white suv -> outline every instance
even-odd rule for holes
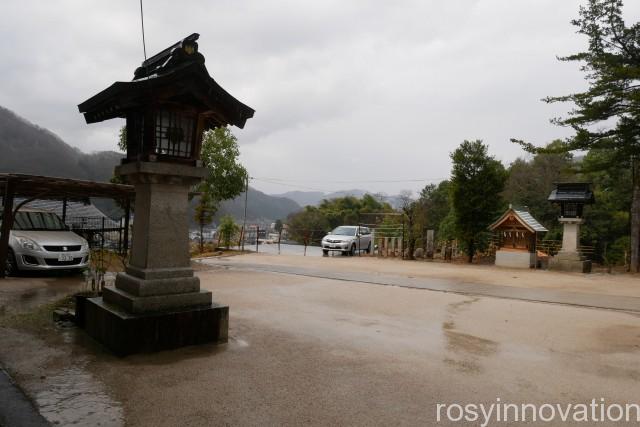
[[[9,248],[5,270],[7,274],[14,274],[21,270],[70,270],[83,269],[88,266],[90,255],[88,241],[68,229],[59,217],[54,212],[26,209],[22,209],[15,214],[13,229],[10,233],[9,240]]]
[[[360,226],[339,226],[323,238],[321,244],[324,255],[328,255],[329,251],[339,251],[345,254],[353,255],[360,251],[371,252],[371,233],[369,228]]]

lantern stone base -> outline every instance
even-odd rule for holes
[[[116,278],[115,287],[105,287],[102,297],[84,300],[84,327],[87,333],[117,355],[123,356],[134,353],[159,351],[197,344],[227,341],[228,331],[228,307],[213,303],[211,292],[200,290],[199,278],[193,275],[193,270],[189,268],[142,269],[129,265],[124,273],[119,273]]]
[[[118,273],[115,283],[115,287],[106,287],[103,291],[103,298],[106,303],[116,306],[131,314],[139,314],[164,310],[179,310],[190,307],[206,306],[212,303],[211,291],[200,291],[199,278],[193,275],[193,269],[186,268],[141,269],[128,265],[125,272]]]
[[[553,270],[562,271],[573,272],[590,273],[592,265],[590,260],[576,252],[568,252],[562,251],[550,259],[549,264],[549,269]]]
[[[88,334],[118,356],[173,349],[190,345],[210,343],[225,343],[228,339],[228,325],[229,307],[213,303],[203,306],[152,312],[148,313],[134,314],[108,303],[101,297],[85,299],[84,304],[84,328]]]

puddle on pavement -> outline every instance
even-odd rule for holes
[[[90,365],[95,358],[78,343],[89,339],[70,322],[56,322],[46,336],[38,337],[31,332],[7,329],[4,337],[10,345],[2,349],[2,355],[7,367],[16,375],[21,378],[20,384],[36,404],[40,413],[53,425],[68,426],[96,426],[119,427],[124,425],[123,406],[109,395],[109,391],[102,381],[92,373]]]
[[[595,332],[596,340],[590,341],[593,350],[604,353],[623,353],[636,352],[640,351],[640,326],[621,324],[623,325],[614,325],[604,328],[599,329]]]
[[[50,376],[43,379],[45,390],[38,392],[35,396],[35,400],[42,415],[52,424],[66,426],[70,425],[120,427],[124,425],[123,412],[122,407],[111,399],[103,390],[103,385],[82,367],[70,367],[55,375]]]
[[[123,407],[107,394],[104,384],[93,376],[87,366],[87,359],[82,355],[75,353],[72,358],[67,358],[66,366],[61,367],[52,374],[40,378],[41,382],[38,386],[39,391],[34,392],[34,399],[39,408],[40,412],[51,424],[65,426],[70,425],[89,426],[119,427],[124,425]],[[58,330],[65,344],[72,344],[77,343],[82,334],[73,324],[58,323]]]
[[[447,310],[450,314],[455,314],[471,305],[472,304],[479,301],[481,299],[479,298],[473,298],[449,304],[448,303]]]
[[[448,365],[460,372],[470,374],[476,374],[481,372],[480,365],[473,361],[467,360],[459,360],[448,358],[444,358],[443,362]]]
[[[453,303],[448,305],[447,309],[449,320],[444,321],[441,327],[446,349],[451,353],[443,359],[444,363],[462,373],[469,374],[477,374],[481,372],[482,368],[479,362],[479,357],[488,357],[498,352],[498,342],[462,332],[456,330],[456,322],[452,319],[462,311],[468,309],[470,305],[478,301],[480,298],[473,298]]]
[[[466,353],[481,356],[488,356],[496,353],[497,351],[498,343],[491,340],[460,332],[452,330],[449,325],[443,325],[444,334],[447,340],[447,349],[457,353]]]

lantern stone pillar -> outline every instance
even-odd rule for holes
[[[195,276],[190,266],[188,231],[189,189],[206,175],[207,169],[200,167],[165,163],[139,162],[124,164],[116,168],[116,173],[135,186],[136,192],[132,244],[129,261],[124,272],[118,273],[114,287],[104,287],[102,298],[90,298],[85,305],[85,328],[88,333],[117,354],[123,356],[132,353],[154,351],[210,342],[225,343],[228,338],[228,325],[229,307],[212,302],[212,292],[201,290],[199,278]]]
[[[589,273],[591,270],[591,261],[589,260],[579,252],[579,237],[580,225],[585,221],[580,218],[559,218],[559,222],[563,224],[563,240],[561,250],[550,260],[549,267],[554,270]]]
[[[580,225],[584,223],[584,220],[579,218],[559,218],[559,222],[563,225],[563,239],[561,252],[568,253],[577,253],[579,245],[579,237]]]
[[[121,307],[131,313],[141,313],[210,305],[212,301],[211,293],[200,290],[199,278],[195,277],[190,266],[190,252],[188,234],[188,194],[191,187],[207,175],[206,168],[160,163],[142,162],[125,164],[116,168],[116,173],[124,178],[136,188],[135,216],[130,260],[124,272],[117,275],[114,288],[105,288],[103,296],[105,302]]]

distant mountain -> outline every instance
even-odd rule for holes
[[[105,151],[88,154],[70,146],[55,134],[30,122],[7,109],[0,106],[0,173],[19,173],[108,182],[113,175],[114,168],[120,161],[124,154],[111,151]],[[300,206],[292,200],[281,197],[273,197],[250,188],[248,198],[247,215],[248,221],[254,222],[258,221],[265,222],[286,218],[288,214],[299,210]],[[244,215],[244,194],[234,199],[223,203],[219,211],[219,216],[229,213],[240,221]],[[107,215],[116,218],[124,214],[112,200],[93,199],[94,204]]]
[[[299,211],[301,208],[299,204],[288,198],[271,196],[249,187],[247,202],[247,222],[252,223],[266,224],[273,222],[278,219],[285,220],[289,214]],[[238,221],[242,221],[244,217],[245,194],[243,193],[234,199],[223,202],[220,207],[214,219],[214,223],[218,223],[220,218],[225,215],[230,215]],[[197,203],[197,199],[191,202],[192,211]],[[195,221],[191,219],[192,225],[195,225]],[[191,213],[191,218],[195,215]]]
[[[330,200],[331,199],[348,196],[361,197],[369,192],[363,190],[356,189],[352,190],[348,190],[329,193],[314,191],[290,191],[285,193],[272,195],[275,197],[284,197],[296,201],[300,206],[317,205],[324,199]]]
[[[0,107],[0,172],[7,173],[11,172],[81,179],[96,181],[108,181],[113,174],[113,167],[119,163],[122,154],[111,151],[106,151],[88,154],[70,146],[52,132],[31,123],[7,109]]]
[[[316,191],[291,191],[284,193],[272,195],[275,197],[285,197],[295,201],[301,206],[305,206],[309,205],[314,206],[320,204],[321,201],[325,199],[329,200],[342,197],[351,196],[360,198],[366,194],[373,194],[375,197],[380,198],[384,201],[389,203],[392,207],[397,208],[400,206],[400,201],[399,196],[390,196],[380,193],[372,193],[372,192],[359,189],[354,189],[350,190],[346,190],[329,193],[327,193]]]
[[[290,191],[285,193],[279,194],[274,194],[271,196],[278,197],[282,197],[290,199],[294,201],[301,206],[313,205],[317,205],[325,196],[325,192],[313,191]]]

